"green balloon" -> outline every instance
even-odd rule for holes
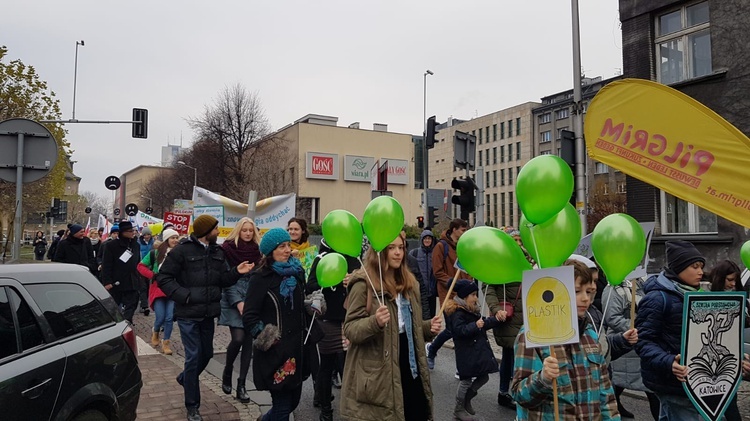
[[[341,283],[347,274],[347,263],[345,258],[341,254],[335,253],[326,253],[323,257],[319,259],[316,269],[317,282],[320,287],[332,287]]]
[[[618,213],[609,215],[600,221],[594,229],[591,238],[591,248],[597,263],[603,270],[609,283],[614,286],[621,284],[629,273],[633,271],[641,262],[644,258],[646,246],[646,238],[643,230],[636,220],[626,214]]]
[[[398,236],[403,228],[404,222],[404,213],[400,204],[393,198],[389,196],[379,196],[371,201],[365,209],[362,220],[362,225],[365,233],[372,248],[376,251],[382,251]]]
[[[522,212],[531,223],[540,224],[550,219],[563,209],[570,199],[573,191],[574,181],[573,174],[568,164],[559,157],[552,155],[542,155],[534,158],[524,165],[517,177],[516,184],[516,192],[517,200]]]
[[[741,248],[741,252],[740,253],[742,262],[746,268],[750,268],[750,241],[746,241]]]
[[[470,229],[461,236],[457,245],[457,253],[460,264],[472,277],[485,283],[494,285],[521,281],[523,271],[530,270],[531,266],[525,257],[521,249],[512,237],[497,228],[482,226]]]
[[[327,214],[322,223],[322,234],[327,244],[335,251],[349,256],[356,257],[361,255],[363,234],[361,224],[353,214],[345,210],[333,210]]]
[[[560,212],[549,220],[537,225],[531,224],[523,215],[520,224],[520,233],[525,247],[541,268],[547,268],[561,266],[570,255],[576,250],[581,238],[581,221],[575,208],[568,203]]]

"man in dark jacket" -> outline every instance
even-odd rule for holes
[[[199,376],[213,356],[213,342],[215,319],[220,313],[221,289],[235,284],[242,274],[248,273],[253,266],[246,260],[231,270],[226,261],[222,248],[215,243],[219,232],[217,218],[203,214],[193,221],[193,234],[170,251],[163,263],[156,278],[159,287],[175,304],[174,315],[177,320],[185,353],[184,371],[177,377],[177,382],[184,387],[185,403],[189,421],[198,421],[203,420],[199,413],[200,401]]]
[[[435,239],[431,230],[425,229],[420,236],[420,246],[410,251],[409,255],[416,258],[418,267],[421,275],[421,279],[424,289],[424,298],[427,302],[426,308],[428,317],[424,320],[430,319],[436,315],[437,282],[432,269],[432,252],[435,245]]]
[[[102,245],[102,259],[101,282],[110,293],[116,302],[121,308],[124,318],[132,323],[134,314],[138,301],[138,284],[140,276],[137,270],[140,253],[138,245],[134,237],[135,233],[131,222],[120,222],[120,237],[106,242]]]
[[[54,259],[58,245],[65,233],[65,230],[59,230],[54,238],[47,252],[47,258],[50,260],[54,260]]]
[[[58,243],[56,249],[53,261],[62,263],[77,264],[87,267],[93,273],[95,274],[96,264],[93,252],[93,248],[89,239],[85,235],[84,229],[81,225],[75,224],[71,224],[69,235]]]

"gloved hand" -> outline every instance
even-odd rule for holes
[[[308,314],[312,316],[315,312],[320,316],[324,315],[327,309],[326,302],[322,290],[317,290],[308,295],[307,296],[304,301],[305,308]]]

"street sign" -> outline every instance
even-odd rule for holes
[[[130,216],[134,216],[138,214],[138,207],[135,203],[131,203],[126,205],[125,210],[126,214]]]
[[[92,210],[91,207],[86,207],[84,211],[86,214],[90,214]]]
[[[17,167],[23,167],[22,183],[27,183],[39,180],[50,172],[57,162],[58,150],[56,141],[50,131],[43,125],[32,120],[20,118],[15,118],[0,122],[0,148],[3,152],[0,156],[0,179],[10,183],[17,183]],[[20,142],[23,152],[19,155],[19,135],[23,138]]]
[[[121,183],[120,179],[116,176],[108,176],[105,180],[105,185],[107,189],[112,190],[116,190],[120,187]]]
[[[149,215],[153,212],[153,208],[149,206],[145,209],[145,213],[149,214]]]

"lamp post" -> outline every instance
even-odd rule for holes
[[[423,78],[423,122],[424,126],[423,135],[423,154],[422,158],[423,162],[423,215],[426,219],[428,212],[428,151],[426,143],[427,128],[426,109],[426,81],[428,75],[434,75],[434,73],[429,69],[425,71]]]
[[[75,61],[74,72],[74,82],[73,99],[72,116],[72,120],[75,120],[76,97],[77,83],[77,70],[78,54],[78,50],[79,46],[83,46],[85,45],[83,40],[79,40],[81,41],[76,41]]]
[[[148,199],[149,201],[149,207],[152,208],[153,208],[153,199],[149,197],[142,195],[140,195],[141,198]]]
[[[177,164],[179,164],[189,168],[193,169],[194,173],[194,189],[197,185],[197,168],[188,165],[183,161],[177,161]]]
[[[583,137],[583,115],[581,69],[580,34],[579,13],[578,0],[571,0],[572,18],[573,72],[574,81],[573,104],[573,121],[575,136],[575,189],[576,207],[581,221],[582,231],[582,235],[586,235],[588,231],[586,211],[588,208],[586,194],[586,173],[585,166],[586,162],[585,147],[585,143]]]

